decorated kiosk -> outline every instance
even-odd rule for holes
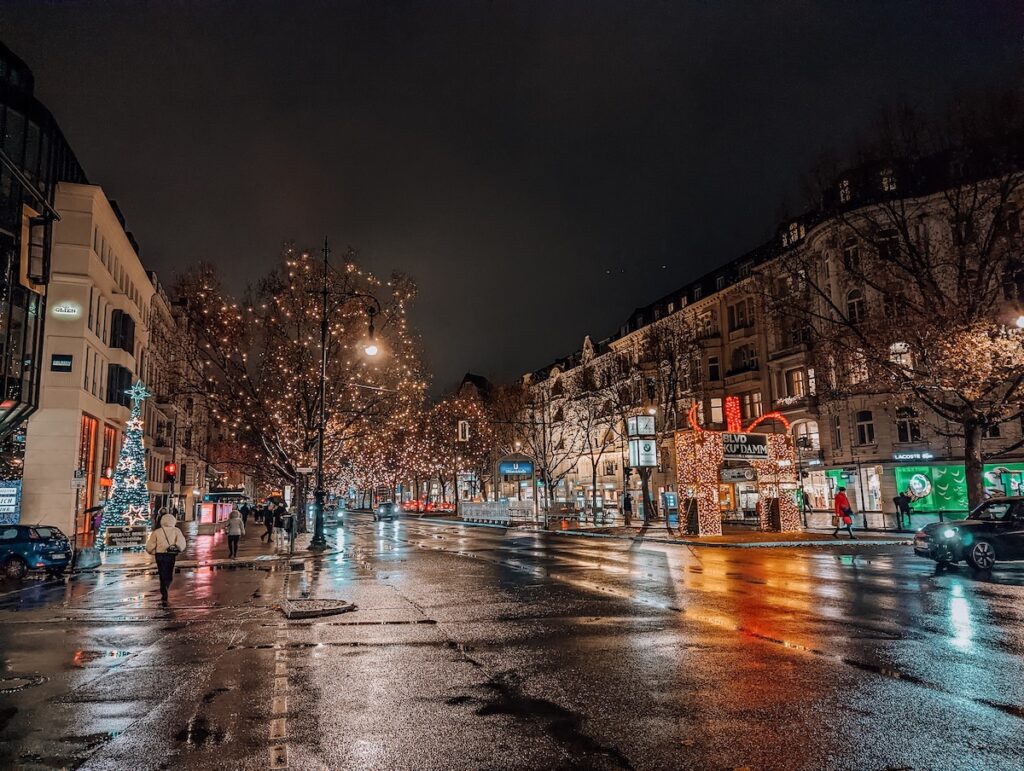
[[[719,497],[720,480],[723,467],[727,461],[745,462],[756,472],[758,529],[764,531],[796,531],[801,529],[800,515],[793,493],[797,486],[795,454],[792,440],[788,433],[789,423],[780,412],[768,412],[743,427],[738,397],[729,396],[724,401],[726,431],[716,431],[703,428],[697,418],[697,403],[690,408],[688,419],[691,431],[677,432],[675,437],[680,497],[680,526],[687,534],[705,536],[722,535],[722,516]],[[754,433],[754,429],[769,421],[778,421],[787,431],[783,434]]]

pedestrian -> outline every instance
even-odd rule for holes
[[[629,524],[631,521],[633,510],[633,502],[631,494],[627,491],[624,495],[623,500],[623,507],[624,521]]]
[[[909,491],[901,491],[893,500],[896,508],[897,530],[903,530],[903,517],[906,516],[908,528],[910,526],[912,510],[910,507],[912,500],[909,495]]]
[[[285,519],[288,514],[287,505],[283,502],[277,506],[274,512],[274,525],[277,535],[277,540],[280,542],[285,531],[285,527],[286,523]]]
[[[838,537],[840,528],[845,528],[849,534],[852,541],[856,539],[852,532],[853,512],[852,507],[846,493],[846,487],[840,486],[835,497],[833,522],[835,529],[833,533],[833,537]]]
[[[185,550],[187,544],[183,534],[178,528],[176,519],[171,513],[166,513],[161,517],[159,527],[153,530],[148,540],[145,548],[147,553],[155,555],[160,585],[162,605],[166,606],[168,602],[168,590],[173,579],[174,567],[177,556]]]
[[[248,502],[244,501],[241,506],[240,510],[243,526],[246,524],[250,513],[250,507]]]
[[[274,527],[275,525],[273,513],[269,507],[269,506],[263,508],[263,515],[262,517],[265,528],[265,532],[260,537],[261,543],[265,540],[268,544],[272,542]]]
[[[237,553],[240,537],[245,534],[244,519],[239,509],[233,508],[229,515],[228,519],[222,525],[223,529],[227,532],[228,550],[228,558],[231,559],[237,558]]]

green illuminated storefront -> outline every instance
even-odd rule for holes
[[[919,464],[893,467],[897,491],[909,490],[914,501],[912,507],[915,513],[947,512],[955,516],[963,515],[968,507],[965,467],[961,464]],[[984,467],[984,483],[987,495],[1024,495],[1024,463],[988,463]]]

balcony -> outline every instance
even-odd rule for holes
[[[814,403],[814,397],[806,394],[799,396],[787,396],[776,399],[773,404],[774,409],[781,412],[788,412],[806,410],[810,408]]]
[[[751,382],[759,382],[761,379],[761,371],[755,364],[754,366],[747,366],[730,370],[725,373],[725,381],[727,386],[736,385]]]

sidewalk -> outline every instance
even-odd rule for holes
[[[185,523],[185,534],[188,545],[186,550],[176,561],[176,568],[218,567],[232,567],[281,562],[334,554],[337,550],[333,548],[317,552],[308,549],[312,537],[311,533],[297,535],[293,553],[288,551],[287,542],[276,537],[270,544],[260,541],[260,535],[265,532],[262,524],[250,522],[239,543],[238,558],[227,559],[227,537],[224,532],[198,532],[197,522]],[[140,550],[101,552],[101,565],[79,572],[149,570],[156,570],[154,557]],[[210,526],[201,526],[204,531],[208,530]]]
[[[908,545],[912,543],[913,533],[897,533],[885,534],[857,531],[854,541],[844,534],[833,538],[831,530],[810,530],[784,533],[737,529],[719,536],[683,536],[670,534],[663,523],[655,523],[646,528],[636,527],[611,527],[582,529],[554,528],[546,530],[533,526],[510,526],[465,522],[458,519],[423,517],[419,521],[435,524],[459,524],[535,533],[548,533],[556,535],[674,544],[692,546],[750,548],[836,546],[875,546]]]

